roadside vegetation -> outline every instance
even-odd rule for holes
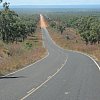
[[[23,15],[19,14],[18,14],[14,11],[10,9],[9,4],[10,6],[10,4],[6,2],[4,3],[3,4],[3,8],[4,9],[0,10],[0,75],[3,75],[13,71],[17,70],[30,64],[40,59],[44,56],[46,51],[44,47],[43,49],[42,42],[42,36],[39,24],[39,15],[35,14],[27,14],[27,13]]]
[[[70,14],[58,13],[54,14],[50,13],[45,17],[48,21],[50,23],[49,26],[48,30],[51,32],[49,32],[54,40],[63,47],[69,49],[73,50],[80,51],[87,53],[93,56],[96,60],[100,60],[100,16],[99,14],[95,15],[94,13],[94,16],[92,11],[92,15],[90,14],[86,15],[82,13]]]

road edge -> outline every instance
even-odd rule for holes
[[[26,93],[29,93],[20,99],[20,100],[24,100],[30,96],[32,94],[42,87],[44,85],[58,74],[63,68],[67,62],[68,60],[68,56],[60,68],[58,69],[57,70],[54,74],[50,76],[41,84],[37,87],[32,89]]]
[[[6,77],[16,73],[23,70],[28,68],[37,63],[45,59],[49,56],[49,53],[47,49],[46,54],[46,56],[42,58],[31,64],[27,66],[15,71],[10,73],[3,76],[0,77]]]
[[[28,68],[37,63],[43,60],[49,56],[49,52],[47,48],[46,50],[46,55],[42,58],[31,64],[30,64],[27,66],[15,71],[5,75],[0,76],[1,78],[9,76],[23,70]],[[42,44],[45,49],[44,39],[43,38],[43,34],[41,30],[42,36]]]
[[[50,36],[49,31],[48,33],[50,38],[51,38],[52,42],[59,48],[65,50],[65,51],[70,51],[84,55],[84,56],[86,56],[91,59],[96,65],[97,66],[100,72],[100,67],[99,64],[96,62],[96,60],[88,54],[79,51],[75,51],[75,50],[68,50],[68,49],[65,49],[58,45],[52,38],[52,37]],[[47,30],[48,31],[48,30]]]

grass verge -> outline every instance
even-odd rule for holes
[[[0,75],[4,75],[17,70],[26,66],[37,61],[38,60],[42,58],[46,55],[46,50],[47,49],[43,48],[42,41],[42,34],[40,33],[40,29],[38,28],[36,32],[37,33],[35,33],[31,36],[30,36],[23,42],[19,42],[16,44],[17,43],[10,44],[12,43],[7,44],[3,43],[4,42],[0,41]]]
[[[60,46],[65,49],[73,50],[83,52],[88,54],[93,57],[96,61],[100,61],[100,44],[90,45],[91,44],[88,45],[87,46],[83,40],[82,40],[80,36],[74,29],[68,28],[67,28],[65,32],[61,35],[60,32],[59,32],[56,30],[50,27],[48,27],[48,29],[49,33],[54,41]]]

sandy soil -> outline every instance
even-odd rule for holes
[[[46,28],[47,26],[47,25],[46,21],[45,21],[43,16],[40,14],[40,27],[42,28]]]

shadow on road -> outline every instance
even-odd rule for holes
[[[13,76],[4,76],[0,77],[0,79],[12,79],[23,78],[27,78],[24,76],[17,76],[19,77]]]

